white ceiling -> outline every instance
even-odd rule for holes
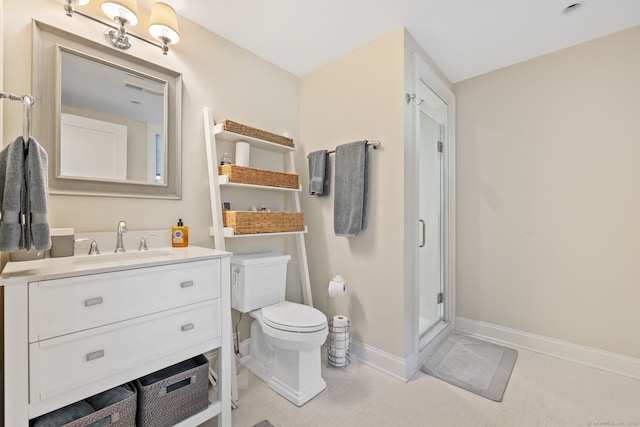
[[[164,0],[175,8],[178,14],[202,25],[217,34],[294,74],[301,77],[374,40],[404,26],[432,58],[453,83],[481,74],[640,24],[640,0],[320,0]],[[561,12],[567,6],[577,2],[585,4],[574,13],[565,15]]]

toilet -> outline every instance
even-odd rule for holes
[[[318,310],[306,305],[285,301],[286,279],[286,268],[291,256],[272,253],[233,256],[231,260],[231,306],[242,313],[248,313],[253,319],[250,332],[250,354],[243,362],[244,366],[272,389],[296,405],[300,407],[326,388],[326,383],[321,376],[321,347],[325,342],[328,332],[328,324],[326,316]]]

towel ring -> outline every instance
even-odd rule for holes
[[[30,137],[31,119],[31,108],[34,103],[35,105],[35,98],[30,95],[25,94],[20,96],[0,91],[0,100],[5,98],[10,100],[23,101],[23,139],[26,149]]]
[[[31,134],[30,133],[31,112],[31,108],[35,101],[33,97],[29,95],[23,95],[22,97],[24,113],[23,124],[23,139],[25,144],[28,145]]]

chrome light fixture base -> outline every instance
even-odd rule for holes
[[[104,34],[107,40],[111,42],[113,46],[123,50],[129,49],[131,46],[128,35],[124,26],[128,21],[121,19],[116,19],[117,23],[120,25],[119,28],[107,28]]]

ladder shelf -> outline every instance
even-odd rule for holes
[[[218,156],[216,139],[233,143],[243,141],[254,147],[280,153],[284,156],[284,162],[287,172],[295,173],[294,154],[296,148],[237,133],[227,131],[222,123],[215,124],[212,109],[206,106],[203,110],[210,193],[212,220],[213,225],[210,230],[210,234],[214,237],[215,249],[226,250],[225,238],[277,236],[294,236],[296,240],[297,254],[302,290],[303,303],[313,307],[304,234],[307,232],[306,225],[303,231],[235,235],[232,228],[224,227],[222,216],[222,206],[221,187],[258,190],[279,191],[291,198],[295,207],[294,212],[301,212],[300,197],[301,187],[295,188],[286,188],[249,184],[233,183],[229,181],[227,175],[218,175]]]

